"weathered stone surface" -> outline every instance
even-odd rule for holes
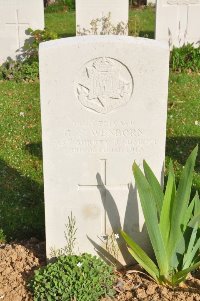
[[[161,0],[157,1],[156,24],[156,39],[160,41],[167,41],[171,49],[173,46],[180,47],[185,44],[190,43],[194,43],[196,46],[200,44],[200,30],[199,32],[200,24],[200,0]]]
[[[75,216],[77,225],[77,241],[80,252],[86,252],[96,253],[95,249],[107,256],[106,252],[102,248],[107,249],[115,257],[122,261],[121,251],[126,261],[130,261],[123,240],[113,234],[118,234],[121,228],[126,231],[148,250],[149,245],[145,231],[140,232],[144,222],[140,207],[137,202],[137,196],[132,173],[132,165],[135,160],[141,167],[143,159],[147,160],[161,182],[165,153],[169,52],[167,44],[151,40],[130,37],[116,36],[87,36],[47,42],[40,45],[40,70],[44,170],[47,254],[50,258],[50,248],[62,248],[66,243],[64,233],[67,220],[71,213]]]
[[[128,21],[129,5],[129,1],[127,0],[76,0],[76,27],[77,35],[107,34],[128,35]]]
[[[22,53],[22,48],[24,45],[25,40],[29,38],[26,32],[27,28],[38,29],[44,29],[44,9],[43,0],[0,0],[0,60],[0,64],[6,61],[7,58],[11,58],[14,59]]]

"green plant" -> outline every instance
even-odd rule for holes
[[[67,256],[76,254],[75,253],[76,235],[77,230],[76,225],[76,220],[72,213],[72,211],[70,216],[68,216],[68,223],[64,226],[66,227],[66,231],[64,233],[66,241],[66,245],[65,247],[58,250],[54,249],[51,250],[51,257],[57,257],[65,255]]]
[[[172,163],[170,161],[168,178],[165,195],[158,181],[150,168],[145,161],[143,165],[144,169],[144,175],[135,162],[133,166],[133,171],[142,207],[146,225],[157,263],[157,266],[151,258],[123,231],[121,233],[129,246],[129,250],[131,254],[146,271],[159,283],[175,286],[184,281],[189,273],[198,267],[200,264],[199,250],[200,246],[200,231],[199,227],[200,221],[200,200],[197,192],[190,203],[190,198],[195,160],[197,155],[198,147],[196,147],[190,155],[182,172],[179,184],[177,188],[176,187],[174,172]]]
[[[21,62],[21,61],[8,60],[5,64],[0,67],[0,78],[6,80],[15,80],[16,82],[23,81],[34,81],[39,78],[39,65],[38,61],[26,60]]]
[[[7,242],[6,241],[6,237],[2,229],[0,229],[0,244]]]
[[[31,37],[25,43],[24,47],[24,51],[22,57],[19,56],[19,60],[15,61],[11,59],[7,60],[0,68],[0,79],[8,80],[23,81],[34,81],[39,78],[39,66],[38,57],[39,43],[58,38],[57,37],[57,34],[47,30],[33,30],[29,28],[28,33]]]
[[[31,37],[25,42],[24,48],[24,52],[23,56],[25,60],[38,61],[38,55],[39,45],[41,42],[45,42],[51,40],[53,40],[58,38],[57,33],[47,30],[49,29],[41,30],[34,30],[30,28],[27,30],[27,34]]]
[[[114,283],[115,279],[112,267],[109,266],[100,259],[89,254],[83,254],[79,256],[74,255],[68,256],[60,256],[55,263],[49,263],[46,267],[36,271],[34,277],[29,285],[34,293],[34,301],[41,301],[45,300],[52,301],[58,300],[67,301],[73,300],[74,301],[97,301],[100,297],[113,296],[114,292],[112,288]]]
[[[187,44],[179,48],[173,48],[171,52],[170,62],[170,66],[173,71],[176,71],[181,72],[186,71],[199,72],[200,70],[200,46],[198,47],[194,47],[193,44]]]

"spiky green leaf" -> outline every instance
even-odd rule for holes
[[[129,250],[130,253],[139,264],[154,278],[156,282],[159,282],[159,271],[156,265],[155,264],[141,247],[137,244],[123,231],[121,231],[121,234],[126,242],[129,246],[130,247]]]
[[[167,276],[168,272],[168,260],[164,243],[161,234],[158,222],[157,209],[156,202],[150,185],[143,174],[135,162],[133,165],[133,171],[137,187],[139,194],[143,212],[148,232],[156,258],[160,271],[161,275]]]
[[[189,267],[193,260],[193,252],[192,252],[195,245],[196,238],[197,234],[198,227],[198,223],[197,221],[193,229],[192,228],[192,232],[190,238],[188,247],[183,259],[183,267],[184,269]]]
[[[195,205],[195,203],[197,195],[195,195],[191,202],[186,210],[185,215],[183,220],[183,224],[182,226],[183,232],[184,232],[187,226],[189,221],[191,218],[192,217]]]
[[[188,274],[189,273],[193,271],[199,267],[200,265],[200,261],[197,262],[197,263],[191,266],[190,267],[176,273],[173,277],[173,284],[177,285],[179,283],[186,279],[186,278]]]
[[[172,162],[171,160],[169,166],[168,180],[165,192],[163,203],[160,220],[160,228],[161,232],[166,248],[168,248],[168,243],[170,232],[171,226],[171,222],[172,216],[171,218],[172,212],[172,208],[176,193],[176,190],[175,177]]]
[[[196,192],[195,199],[194,214],[195,215],[199,214],[200,212],[200,201],[198,192]]]
[[[183,268],[185,269],[187,268],[192,264],[193,264],[197,261],[199,253],[198,255],[198,252],[200,248],[200,238],[199,238],[196,243],[193,247],[193,248],[187,259],[184,264]]]
[[[159,218],[161,213],[163,200],[164,199],[164,195],[163,190],[159,182],[151,169],[145,160],[144,161],[143,163],[144,171],[146,178],[150,185],[152,189],[152,193],[153,193],[157,208],[159,216]]]
[[[184,222],[185,214],[185,213],[187,209],[190,198],[191,189],[193,176],[194,167],[198,149],[198,145],[192,152],[188,159],[187,160],[181,176],[176,195],[175,200],[173,203],[172,212],[172,216],[170,233],[169,244],[169,251],[170,257],[175,251],[177,246],[181,238],[181,228]]]

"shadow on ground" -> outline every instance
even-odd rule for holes
[[[0,189],[1,193],[0,202],[0,228],[2,228],[6,236],[8,241],[17,239],[18,240],[29,238],[34,236],[40,239],[44,239],[44,207],[43,186],[28,178],[22,175],[20,172],[9,166],[2,160],[0,160]]]
[[[169,137],[167,138],[166,149],[166,155],[174,160],[176,160],[179,164],[184,165],[187,159],[191,152],[196,146],[198,143],[199,145],[199,149],[195,167],[195,171],[200,174],[200,137]]]
[[[42,143],[40,142],[36,143],[31,143],[27,145],[25,145],[25,150],[29,152],[32,156],[36,156],[38,159],[42,160]]]

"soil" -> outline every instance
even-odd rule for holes
[[[115,287],[117,294],[115,301],[131,301],[135,300],[144,301],[196,301],[200,301],[200,271],[198,271],[194,274],[189,276],[184,286],[174,289],[167,287],[162,286],[157,284],[148,277],[137,265],[134,269],[127,270],[122,273],[118,273],[118,282]]]
[[[19,243],[5,244],[0,245],[0,300],[7,301],[33,301],[33,298],[27,287],[28,281],[33,274],[33,271],[40,266],[45,265],[45,242],[39,242],[36,238],[32,238],[28,241]],[[117,278],[117,282],[115,286],[116,294],[114,301],[137,301],[159,301],[157,300],[166,301],[200,301],[200,271],[198,271],[194,274],[190,275],[184,286],[174,289],[169,288],[157,285],[145,274],[137,267],[116,273]],[[104,298],[100,301],[110,301],[111,299]]]
[[[33,301],[32,296],[27,287],[28,279],[33,275],[33,271],[40,266],[45,264],[45,243],[41,242],[34,238],[32,238],[28,241],[19,243],[5,244],[0,245],[0,300],[5,301]]]

